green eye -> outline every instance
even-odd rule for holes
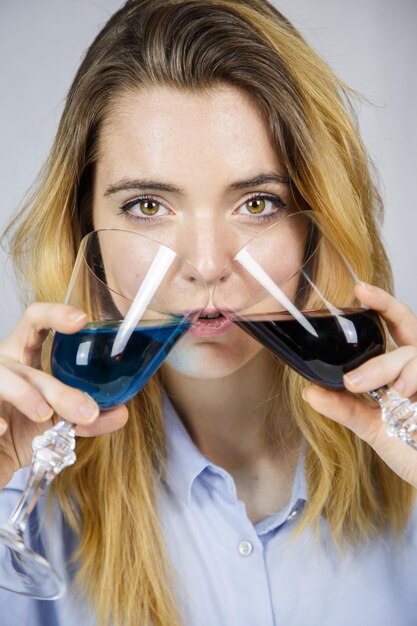
[[[155,215],[158,211],[160,207],[159,203],[156,202],[151,200],[141,200],[139,203],[139,208],[142,213],[147,216],[151,216]]]
[[[263,212],[265,210],[266,206],[266,200],[262,198],[255,198],[245,203],[246,206],[248,211],[252,214],[259,214]]]

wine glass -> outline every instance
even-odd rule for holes
[[[331,224],[322,217],[310,211],[300,211],[280,218],[272,225],[254,237],[239,250],[220,278],[214,290],[213,301],[216,308],[293,369],[310,381],[334,389],[344,389],[343,375],[385,351],[385,336],[383,324],[377,312],[366,307],[355,297],[354,288],[359,279],[339,249],[331,234]],[[417,450],[417,404],[399,395],[389,386],[367,392],[379,403],[387,434],[399,438]]]
[[[137,394],[155,372],[176,343],[206,306],[208,301],[208,290],[204,281],[193,266],[172,249],[135,232],[123,230],[105,229],[89,233],[81,242],[64,303],[77,307],[88,314],[88,323],[80,330],[72,334],[55,333],[51,353],[51,370],[53,375],[61,381],[90,395],[103,411],[124,403]],[[22,496],[6,525],[0,529],[0,587],[34,598],[55,599],[64,594],[65,584],[45,558],[25,545],[23,534],[30,514],[46,487],[61,470],[75,462],[75,425],[61,419],[55,426],[33,440],[33,454],[30,475]]]

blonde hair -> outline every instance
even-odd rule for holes
[[[71,87],[52,151],[32,196],[7,232],[15,231],[11,248],[19,275],[32,291],[25,298],[62,302],[79,241],[91,227],[91,183],[100,129],[116,97],[129,90],[160,84],[188,90],[206,89],[223,81],[247,92],[258,108],[269,130],[271,140],[290,177],[294,195],[300,205],[328,217],[332,236],[361,278],[391,291],[390,269],[377,228],[383,210],[349,103],[350,92],[280,13],[264,0],[131,0],[112,16],[87,52]],[[112,619],[119,625],[179,626],[181,621],[173,590],[173,573],[165,550],[156,510],[154,482],[163,475],[165,444],[158,377],[153,378],[130,404],[130,420],[123,430],[99,438],[78,440],[78,462],[54,481],[67,520],[80,534],[77,582],[95,608],[100,625]],[[407,522],[412,506],[412,488],[393,473],[370,448],[346,428],[319,415],[300,400],[304,380],[284,366],[277,367],[277,386],[307,444],[306,471],[310,499],[299,528],[303,529],[325,516],[335,540],[357,541],[389,529],[400,534]],[[274,421],[274,399],[270,401],[271,411],[266,426],[271,437],[279,427]]]

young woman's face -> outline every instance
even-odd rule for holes
[[[93,206],[94,229],[113,228],[132,230],[148,236],[173,248],[192,263],[207,283],[211,297],[217,280],[238,249],[254,236],[284,214],[295,211],[286,173],[271,145],[266,127],[256,108],[246,95],[234,87],[220,86],[203,93],[195,93],[167,88],[152,88],[125,95],[117,103],[102,129],[94,183]],[[171,365],[186,375],[198,378],[215,378],[230,375],[255,356],[261,349],[260,345],[235,326],[203,322],[199,331],[186,334],[167,360]],[[128,251],[112,249],[112,257],[122,259]],[[214,310],[211,301],[206,310]]]

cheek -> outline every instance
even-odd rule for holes
[[[292,277],[295,276],[303,264],[304,260],[305,248],[306,243],[304,238],[290,231],[284,233],[275,241],[266,241],[264,246],[259,246],[253,255],[255,260],[273,281],[277,285],[283,288]]]
[[[283,259],[274,260],[269,257],[266,258],[263,264],[259,263],[259,271],[253,268],[253,274],[239,267],[235,273],[223,284],[219,284],[214,295],[215,304],[218,308],[236,312],[239,316],[248,317],[255,315],[285,311],[289,301],[294,302],[300,283],[301,274],[297,271],[300,267],[303,259],[301,255],[290,254]]]
[[[303,264],[306,244],[305,233],[295,228],[286,228],[277,223],[277,229],[273,228],[261,235],[259,239],[255,238],[247,245],[241,257],[237,256],[224,280],[217,285],[214,294],[214,301],[217,308],[236,312],[239,316],[246,316],[284,311],[288,300],[294,300],[300,279],[299,270]]]
[[[113,301],[120,313],[124,316],[127,312],[146,276],[158,251],[159,246],[142,238],[135,234],[118,232],[104,238],[101,244],[101,252],[107,285],[111,289]],[[146,305],[150,310],[157,301],[156,296]],[[157,294],[162,291],[162,287],[158,285]]]
[[[191,378],[206,379],[217,379],[231,375],[252,359],[263,349],[261,345],[235,326],[229,331],[227,340],[219,341],[197,341],[195,337],[187,335],[177,344],[169,354],[165,362],[171,367],[183,375]]]

